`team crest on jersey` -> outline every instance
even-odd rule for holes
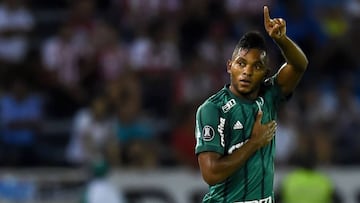
[[[215,134],[214,130],[211,126],[208,125],[204,126],[204,127],[202,131],[202,136],[204,141],[210,141],[214,138]]]

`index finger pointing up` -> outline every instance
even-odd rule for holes
[[[271,21],[270,20],[269,10],[267,6],[264,6],[264,23],[267,24]]]

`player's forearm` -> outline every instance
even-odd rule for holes
[[[208,179],[205,181],[211,185],[222,182],[230,176],[242,166],[243,166],[250,157],[257,151],[260,146],[250,141],[248,142],[247,142],[238,149],[234,151],[233,152],[233,153],[225,156],[219,157],[219,159],[214,162],[211,167],[209,167],[211,170],[208,175],[206,179]]]
[[[299,46],[293,41],[288,37],[286,35],[283,37],[275,40],[276,43],[279,47],[287,63],[292,65],[296,70],[300,72],[304,72],[306,69],[308,64],[308,60],[306,56]]]

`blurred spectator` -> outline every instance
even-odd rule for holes
[[[357,47],[353,45],[356,42],[357,38],[351,38],[357,33],[356,29],[352,28],[350,22],[349,18],[344,14],[344,5],[340,4],[341,5],[329,6],[331,5],[324,6],[319,8],[318,15],[318,19],[320,27],[323,31],[326,37],[326,40],[323,47],[320,47],[322,51],[316,52],[313,61],[314,61],[313,66],[315,69],[319,71],[317,75],[326,73],[322,78],[327,77],[332,78],[336,75],[346,74],[349,72],[355,73],[358,68],[356,62],[359,62],[358,57],[354,54],[354,50],[356,54]],[[350,33],[351,30],[354,33]],[[339,67],[343,67],[340,70]]]
[[[119,81],[120,81],[119,78],[117,80],[111,81],[110,81],[104,85],[104,94],[107,99],[109,107],[109,109],[115,109],[117,108],[117,104],[121,94],[121,88],[122,86]],[[120,78],[122,78],[121,76]],[[137,86],[136,88],[138,88]]]
[[[28,50],[29,40],[29,33],[33,30],[34,26],[34,19],[28,8],[26,8],[23,0],[3,0],[0,5],[0,60],[2,65],[7,64],[17,64],[22,63],[26,56]]]
[[[294,115],[295,110],[293,105],[290,104],[283,107],[279,113],[278,119],[278,123],[276,135],[276,155],[275,157],[277,166],[283,166],[289,164],[294,155],[296,147],[297,140],[299,135],[296,123],[298,122]]]
[[[171,70],[178,69],[180,65],[180,55],[177,44],[176,37],[176,30],[174,26],[169,22],[165,20],[156,18],[151,21],[148,26],[146,31],[146,35],[138,36],[130,46],[130,61],[131,65],[135,70],[142,71]]]
[[[81,109],[77,112],[74,118],[73,123],[71,139],[67,149],[67,160],[72,164],[76,166],[81,166],[88,165],[98,158],[107,159],[111,164],[116,165],[119,163],[120,155],[115,135],[115,124],[113,118],[109,112],[107,101],[105,97],[99,96],[93,99],[89,107]]]
[[[98,17],[96,14],[97,5],[95,0],[80,0],[76,1],[70,1],[70,5],[68,9],[68,17],[67,22],[74,31],[73,36],[73,41],[77,46],[82,47],[82,54],[86,55],[89,52],[93,51],[91,46],[90,48],[90,44],[92,33],[97,29]]]
[[[10,175],[6,175],[8,176],[1,177],[0,180],[0,201],[3,202],[30,202],[35,201],[35,198],[38,191],[37,190],[37,184],[33,181],[29,180],[25,178],[21,178]]]
[[[335,114],[335,102],[332,93],[328,91],[320,89],[321,84],[317,83],[319,84],[313,85],[311,89],[306,89],[306,91],[302,92],[302,96],[299,98],[299,102],[300,108],[303,114],[303,121],[307,124],[328,122],[332,119]]]
[[[229,37],[229,31],[225,21],[218,20],[218,21],[211,23],[209,29],[206,36],[199,42],[198,49],[198,53],[207,63],[207,67],[206,71],[212,71],[217,70],[218,73],[222,73],[224,71],[222,69],[228,60],[228,56],[231,56],[234,47],[233,46],[234,42]]]
[[[70,5],[68,12],[69,12],[67,21],[66,22],[69,26],[72,31],[72,39],[71,43],[74,47],[76,51],[76,60],[75,62],[78,67],[75,71],[77,71],[77,79],[79,83],[83,85],[87,85],[92,84],[93,81],[88,82],[88,77],[92,76],[95,70],[95,60],[94,56],[95,52],[94,42],[92,37],[99,26],[100,19],[97,15],[97,1],[93,0],[80,0],[76,1],[69,1]]]
[[[199,41],[203,39],[208,29],[210,19],[208,10],[210,2],[209,0],[199,0],[197,1],[186,1],[183,8],[181,17],[181,21],[178,26],[179,26],[179,43],[178,45],[183,59],[190,57],[196,52]]]
[[[223,79],[219,75],[215,75],[215,72],[209,71],[207,68],[207,64],[202,57],[196,54],[192,55],[194,56],[189,57],[182,71],[175,75],[175,85],[174,100],[176,104],[196,103],[200,101],[208,96],[214,92],[214,90],[221,88]]]
[[[52,80],[54,80],[64,86],[69,88],[74,86],[79,85],[80,79],[82,77],[81,73],[80,64],[81,59],[85,57],[82,53],[82,47],[77,44],[74,40],[74,36],[75,32],[71,25],[67,23],[63,23],[59,29],[58,33],[45,41],[42,50],[42,57],[43,65],[45,69],[48,73]]]
[[[102,202],[111,203],[126,203],[124,195],[120,189],[116,187],[116,186],[111,180],[109,176],[110,172],[110,166],[105,160],[99,159],[101,160],[94,161],[90,167],[92,178],[86,186],[85,193],[81,203],[98,203]]]
[[[124,144],[133,140],[140,139],[149,140],[152,138],[152,134],[150,125],[148,125],[142,119],[139,104],[138,102],[128,99],[123,99],[119,102],[117,120],[117,135],[121,143]]]
[[[151,167],[156,163],[154,143],[155,142],[154,131],[148,122],[142,118],[141,112],[140,110],[139,101],[134,101],[130,99],[124,98],[119,102],[118,110],[116,130],[117,136],[120,143],[121,149],[123,149],[123,158],[125,166],[134,167]]]
[[[123,166],[126,168],[130,168],[146,170],[153,169],[159,167],[159,158],[157,154],[158,151],[153,140],[132,139],[131,141],[127,142],[127,144],[126,145],[122,145],[124,149],[123,158]]]
[[[44,43],[42,49],[42,58],[44,70],[44,77],[47,78],[46,85],[50,99],[47,109],[51,117],[71,117],[77,109],[83,106],[88,98],[93,94],[98,84],[96,80],[100,79],[96,76],[96,62],[94,46],[92,39],[94,32],[97,28],[98,21],[95,15],[96,9],[96,5],[94,0],[80,0],[78,1],[71,1],[68,10],[68,14],[55,35],[48,38]]]
[[[316,52],[315,50],[323,45],[325,41],[325,34],[323,30],[319,21],[317,21],[310,9],[308,9],[305,1],[300,0],[296,0],[291,2],[284,0],[277,0],[277,4],[274,8],[274,15],[279,16],[286,19],[287,29],[287,34],[302,47],[304,51],[307,55],[310,61]]]
[[[70,25],[65,23],[59,29],[57,35],[52,37],[45,41],[42,50],[42,62],[43,60],[45,87],[49,90],[50,98],[49,105],[55,105],[48,108],[50,110],[50,114],[57,116],[65,115],[66,116],[71,116],[77,108],[84,104],[86,97],[85,89],[81,86],[82,78],[86,75],[82,70],[82,65],[87,66],[80,61],[84,58],[89,61],[89,56],[82,55],[81,47],[74,42],[74,30]]]
[[[346,42],[345,47],[347,47],[347,52],[351,57],[351,59],[347,61],[344,61],[347,66],[351,65],[354,66],[349,69],[358,75],[359,74],[360,66],[360,57],[358,57],[358,53],[360,53],[360,47],[356,45],[360,43],[360,38],[358,37],[360,34],[360,17],[357,19],[353,19],[352,23],[351,21],[351,26],[348,33],[347,34],[344,38]]]
[[[341,81],[342,82],[337,85],[335,94],[336,101],[336,105],[335,107],[336,111],[335,116],[333,121],[333,125],[336,125],[336,129],[334,129],[335,136],[334,143],[334,147],[337,151],[334,155],[337,162],[341,164],[351,164],[355,162],[354,157],[349,157],[348,154],[357,154],[359,145],[358,141],[356,132],[360,130],[360,104],[358,99],[354,93],[354,83],[349,75]]]
[[[178,107],[177,113],[180,114],[177,119],[175,119],[174,123],[174,127],[171,133],[170,149],[174,154],[177,162],[179,166],[183,166],[188,167],[192,169],[198,169],[198,164],[197,157],[194,153],[194,149],[196,144],[194,137],[195,122],[196,106],[197,105],[189,103],[191,104],[184,104],[180,107]]]
[[[115,28],[105,22],[99,23],[98,28],[94,31],[93,36],[93,40],[96,51],[97,62],[99,67],[98,71],[100,75],[98,76],[102,79],[101,81],[106,84],[107,82],[112,81],[118,79],[118,77],[129,69],[129,56],[126,45],[122,42]]]
[[[344,6],[342,5],[336,5],[332,6],[330,5],[328,6],[324,6],[320,12],[321,17],[320,18],[320,22],[323,27],[322,28],[327,36],[332,39],[335,38],[339,38],[343,36],[347,32],[349,27],[348,20],[344,14],[343,16],[344,10]]]
[[[346,9],[348,16],[349,14],[351,18],[355,18],[359,19],[360,17],[360,1],[358,0],[347,0],[345,5],[345,9]]]
[[[312,156],[313,161],[318,165],[323,166],[328,166],[334,163],[334,154],[337,153],[335,149],[332,145],[334,140],[333,130],[329,124],[325,122],[321,123],[322,122],[316,122],[313,124],[307,124],[303,123],[299,125],[297,138],[296,143],[294,147],[292,156],[290,160],[289,165],[297,165],[303,162],[304,156],[308,156],[309,150],[309,145],[313,148],[311,150]],[[309,144],[309,139],[311,139],[311,143]]]
[[[134,76],[132,77],[127,76],[121,80],[122,87],[120,90],[120,95],[116,108],[117,113],[116,120],[116,134],[121,147],[119,148],[123,149],[123,158],[125,166],[142,167],[151,167],[157,164],[154,148],[156,140],[155,134],[155,130],[151,124],[150,120],[146,119],[141,104],[141,98],[138,91],[140,91],[138,82]]]
[[[25,76],[16,75],[10,83],[9,88],[0,99],[0,110],[1,132],[1,139],[2,143],[1,150],[1,154],[2,164],[8,165],[19,166],[24,165],[28,166],[35,165],[39,162],[39,156],[37,153],[37,141],[40,134],[41,125],[43,117],[43,102],[42,97],[30,88],[31,85],[28,81]]]
[[[332,145],[335,139],[331,128],[328,123],[317,123],[317,124],[313,126],[309,126],[311,130],[308,132],[308,136],[312,136],[313,138],[313,143],[315,147],[313,156],[317,156],[316,161],[319,165],[325,166],[328,166],[334,163],[335,159],[334,160],[334,155],[338,153],[343,153],[335,150],[337,149],[332,146]]]
[[[120,75],[116,80],[108,82],[105,90],[106,92],[106,96],[110,103],[112,109],[117,109],[122,106],[118,104],[120,104],[122,100],[126,100],[134,102],[138,105],[139,108],[142,108],[143,95],[143,89],[141,85],[140,77],[139,76],[135,71],[129,70]],[[143,113],[143,109],[141,109],[138,113]]]
[[[284,177],[281,183],[279,194],[280,202],[287,203],[308,203],[312,202],[321,203],[329,203],[334,202],[338,203],[341,202],[337,194],[333,181],[325,174],[316,168],[316,158],[314,155],[314,147],[311,143],[310,138],[306,141],[307,148],[306,153],[300,158],[298,163],[298,167],[293,170],[288,174]]]

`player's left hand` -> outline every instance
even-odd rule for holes
[[[271,19],[269,14],[269,10],[267,6],[264,6],[264,23],[265,29],[269,35],[271,37],[276,40],[277,39],[279,39],[286,35],[286,23],[284,19],[280,18],[275,18]]]

